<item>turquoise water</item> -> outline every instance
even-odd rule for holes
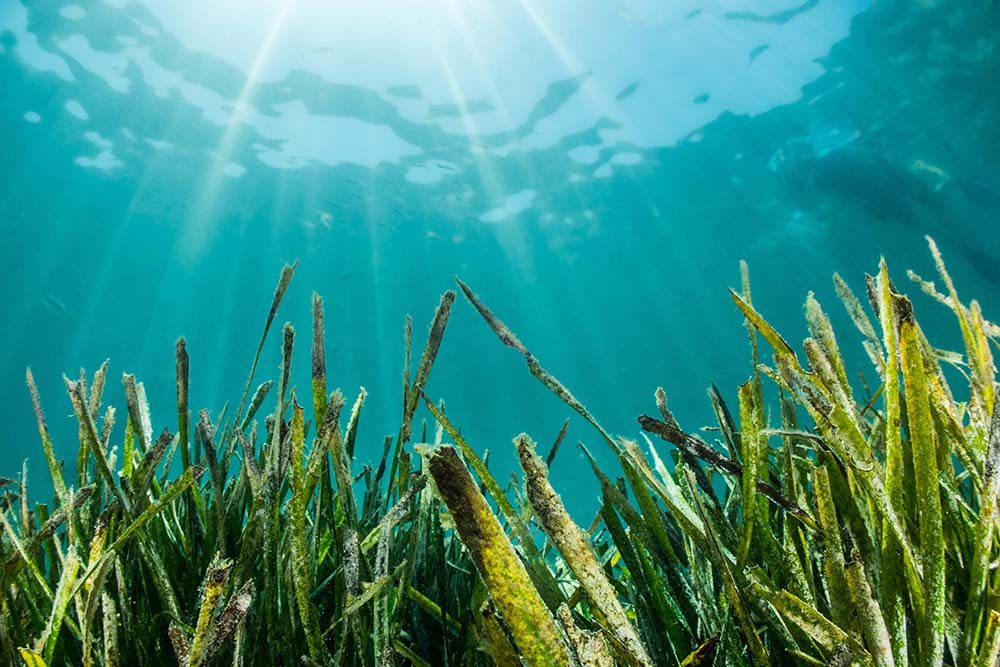
[[[280,267],[298,257],[300,265],[279,317],[300,331],[294,378],[308,397],[309,298],[314,289],[325,297],[330,382],[352,399],[362,384],[369,393],[357,450],[362,463],[376,458],[399,421],[404,316],[411,312],[420,346],[440,294],[460,275],[612,432],[637,438],[636,414],[655,411],[652,390],[662,385],[681,424],[691,430],[712,421],[705,389],[714,380],[730,401],[750,370],[745,331],[725,289],[739,284],[739,259],[748,260],[757,305],[791,341],[804,337],[800,306],[811,289],[846,332],[843,344],[854,371],[869,370],[831,288],[836,270],[859,292],[884,253],[901,287],[908,267],[928,277],[934,272],[922,235],[934,235],[965,298],[979,297],[989,318],[1000,310],[998,261],[1000,13],[994,2],[823,0],[407,2],[190,2],[18,3],[0,0],[0,204],[3,328],[0,332],[1,475],[13,475],[27,459],[32,484],[46,477],[23,372],[33,367],[58,453],[72,461],[77,431],[61,376],[111,360],[109,401],[121,405],[120,373],[133,371],[147,388],[155,427],[176,426],[173,355],[175,338],[185,335],[192,358],[191,407],[217,409],[239,398]],[[520,356],[500,344],[467,303],[458,302],[428,388],[477,449],[491,449],[491,464],[501,478],[515,466],[510,438],[525,430],[547,448],[570,412],[529,375]],[[565,446],[553,468],[554,481],[581,515],[593,510],[596,486],[576,450]],[[919,296],[917,308],[939,345],[957,344],[944,309]],[[586,423],[573,419],[567,444],[583,441],[605,461],[611,459]],[[278,337],[267,346],[258,378],[276,376]]]

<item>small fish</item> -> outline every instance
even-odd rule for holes
[[[52,293],[47,293],[43,298],[43,303],[50,309],[56,312],[67,314],[69,313],[69,311],[65,304],[56,296]]]
[[[644,21],[628,13],[621,10],[618,10],[617,14],[623,18],[644,25],[645,23]]]
[[[749,56],[749,63],[752,64],[756,58],[762,54],[769,48],[769,44],[765,43],[758,46],[751,50]]]
[[[629,97],[636,92],[639,86],[639,82],[637,81],[628,85],[617,94],[614,101],[621,101]]]
[[[446,163],[439,162],[435,162],[435,166],[443,170],[453,172],[458,171],[454,167]]]

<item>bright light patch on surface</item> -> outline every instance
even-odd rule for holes
[[[458,171],[458,167],[453,163],[442,160],[432,160],[420,165],[415,165],[409,168],[405,175],[405,179],[410,182],[418,184],[428,184],[435,183],[443,179],[446,174]]]
[[[73,116],[83,121],[87,121],[89,119],[89,115],[82,105],[77,101],[72,99],[66,101],[64,106],[67,112]]]
[[[177,93],[187,103],[201,111],[204,118],[215,125],[222,126],[228,125],[232,119],[231,104],[219,93],[205,86],[189,82],[182,73],[167,69],[157,62],[146,49],[136,49],[128,50],[127,57],[142,73],[144,83],[149,86],[156,96],[166,99]]]
[[[85,138],[95,145],[99,152],[96,156],[91,157],[85,156],[79,156],[73,161],[78,165],[82,167],[108,171],[123,166],[123,162],[114,155],[111,150],[113,145],[111,141],[105,138],[98,133],[93,131],[87,131],[84,135]]]
[[[109,53],[92,48],[88,40],[81,35],[74,35],[68,38],[56,41],[59,49],[89,71],[100,76],[113,91],[127,95],[130,91],[130,83],[125,74],[127,59],[121,57],[117,54]]]
[[[37,112],[29,111],[23,114],[24,120],[29,123],[36,124],[41,121],[41,116]]]
[[[247,171],[245,167],[237,163],[229,162],[223,167],[222,172],[224,175],[230,178],[238,178],[244,175]]]
[[[628,152],[624,153],[619,153],[614,156],[594,172],[594,176],[598,178],[606,178],[611,176],[613,172],[613,165],[634,165],[642,162],[642,155],[634,152]]]
[[[397,161],[406,156],[420,154],[419,148],[402,140],[387,127],[375,125],[350,117],[316,115],[309,112],[301,101],[274,106],[277,116],[255,115],[252,125],[266,138],[280,142],[278,150],[267,148],[258,154],[259,159],[267,165],[277,168],[299,168],[315,163],[331,165],[346,163],[357,164],[371,168],[384,161]]]
[[[28,31],[28,9],[18,2],[5,2],[0,7],[0,32],[9,31],[14,37],[16,44],[13,49],[21,62],[40,72],[52,72],[65,81],[74,81],[75,78],[64,60],[58,56],[46,50],[41,47],[35,34]]]
[[[535,190],[531,189],[526,189],[507,197],[504,202],[503,206],[491,210],[481,215],[479,219],[484,222],[498,222],[521,213],[529,209],[537,194]]]
[[[157,150],[164,150],[169,149],[175,147],[172,143],[165,141],[153,138],[146,138],[145,142]]]

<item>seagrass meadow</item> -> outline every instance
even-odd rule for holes
[[[933,242],[929,243],[944,289],[911,273],[912,287],[927,294],[926,307],[952,310],[965,350],[942,351],[923,335],[911,303],[882,262],[859,297],[836,275],[836,289],[857,331],[837,331],[811,294],[804,305],[810,335],[797,351],[754,308],[745,266],[742,287],[730,295],[748,325],[752,367],[728,403],[714,385],[707,393],[718,423],[695,432],[680,427],[659,388],[649,414],[638,416],[642,443],[613,436],[462,281],[457,287],[501,342],[523,354],[531,374],[594,427],[581,444],[601,485],[601,511],[588,527],[573,522],[547,476],[567,429],[541,453],[526,433],[513,440],[523,474],[506,485],[492,476],[480,445],[466,441],[441,400],[424,394],[458,292],[443,294],[421,354],[411,354],[412,322],[407,318],[400,424],[382,443],[378,466],[354,465],[358,420],[366,399],[329,391],[324,344],[323,300],[313,296],[310,389],[289,386],[297,334],[288,324],[280,332],[280,376],[258,384],[255,371],[296,266],[282,271],[242,397],[217,415],[188,406],[188,352],[183,338],[176,346],[177,409],[169,428],[156,432],[141,381],[124,374],[125,406],[102,406],[109,365],[64,383],[79,425],[78,459],[68,465],[56,458],[31,370],[26,378],[53,487],[47,502],[28,491],[23,475],[4,478],[0,522],[0,647],[5,665],[51,665],[412,665],[632,667],[814,665],[995,667],[1000,659],[1000,473],[1000,417],[993,355],[1000,333],[975,303],[961,301]],[[855,381],[839,350],[843,344],[861,345],[880,383]],[[620,463],[614,470],[599,467],[587,448],[610,447]]]

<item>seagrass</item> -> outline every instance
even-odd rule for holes
[[[412,369],[413,320],[406,318],[400,419],[378,443],[357,442],[367,392],[329,391],[322,298],[313,295],[310,360],[298,361],[294,328],[281,327],[281,372],[254,387],[257,367],[297,264],[282,270],[236,411],[190,413],[189,396],[192,355],[184,338],[176,342],[176,405],[164,430],[139,378],[123,373],[125,406],[103,405],[110,364],[64,383],[78,426],[77,456],[64,464],[56,455],[69,449],[51,438],[33,373],[26,379],[51,486],[42,497],[27,490],[23,474],[0,478],[0,662],[35,666],[200,665],[407,665],[632,667],[814,665],[995,667],[1000,661],[1000,417],[994,356],[1000,333],[976,301],[963,302],[934,242],[928,241],[944,290],[911,272],[918,293],[909,299],[892,281],[884,260],[865,280],[861,299],[838,274],[833,285],[855,330],[838,330],[813,293],[804,298],[809,335],[798,348],[781,335],[754,306],[745,264],[740,289],[730,293],[749,331],[748,380],[728,393],[712,385],[707,394],[716,422],[710,430],[684,429],[659,388],[631,437],[615,437],[600,424],[600,406],[587,406],[555,376],[465,282],[457,287],[495,336],[526,359],[529,372],[587,422],[573,435],[590,463],[602,498],[597,519],[587,526],[576,523],[547,476],[571,427],[566,418],[543,459],[526,433],[513,441],[524,474],[503,485],[491,472],[483,445],[463,437],[459,418],[430,393],[430,380],[457,295],[446,291],[432,318],[416,370]],[[954,316],[964,349],[940,350],[916,317],[922,308],[947,308]],[[291,382],[298,362],[309,368],[308,400]],[[587,447],[609,447],[618,465],[602,469]],[[852,368],[841,351],[859,345],[869,366]],[[360,451],[383,453],[374,461],[357,460]]]

